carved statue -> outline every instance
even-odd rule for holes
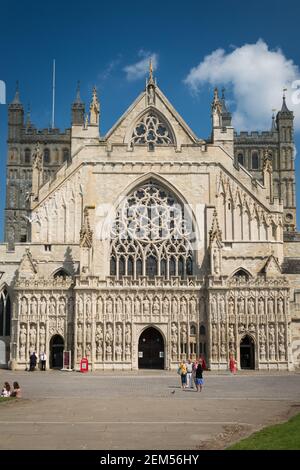
[[[105,337],[105,341],[107,345],[111,345],[113,340],[113,333],[112,328],[110,324],[108,324],[107,327]]]
[[[31,302],[31,315],[35,316],[36,314],[37,316],[37,303],[35,298],[33,298]]]
[[[269,298],[267,304],[268,302],[268,313],[269,315],[273,315],[274,313],[274,302],[272,298]]]
[[[265,328],[263,324],[260,329],[259,336],[259,338],[261,343],[265,343],[266,339],[266,337]]]
[[[87,320],[90,321],[91,321],[92,316],[91,311],[91,302],[90,298],[88,298],[86,304],[86,310]]]
[[[103,298],[99,297],[97,299],[97,314],[101,316],[103,313],[103,304],[102,299]]]
[[[102,347],[103,341],[103,330],[101,325],[98,325],[96,329],[96,332],[95,337],[97,346],[98,346]]]
[[[220,272],[220,267],[219,258],[219,254],[217,250],[215,249],[213,252],[213,266],[214,272],[217,276]]]
[[[36,329],[34,325],[33,324],[30,328],[29,332],[29,336],[30,348],[36,349]]]
[[[53,297],[50,299],[49,310],[49,314],[51,315],[55,315],[55,300]]]
[[[119,345],[123,343],[123,335],[122,328],[120,324],[118,324],[116,330],[116,344]]]
[[[139,298],[136,298],[135,301],[135,313],[136,315],[140,315],[140,302]]]
[[[43,349],[45,345],[45,341],[46,333],[44,325],[41,325],[40,328],[39,335],[39,339],[40,349]]]
[[[284,299],[280,298],[278,300],[278,315],[282,315],[284,314],[284,310],[283,305],[284,305],[283,300]]]
[[[270,360],[275,360],[275,347],[274,343],[270,343],[269,352],[270,350]]]
[[[274,326],[272,325],[270,325],[269,330],[269,342],[270,344],[274,344],[275,342],[275,333]]]
[[[225,315],[226,317],[225,310],[225,301],[223,296],[221,296],[221,298],[219,300],[219,308],[220,316],[222,320],[225,320]]]
[[[192,297],[190,301],[190,311],[191,315],[195,315],[196,313],[196,300]]]
[[[213,324],[212,329],[212,341],[213,343],[217,343],[218,341],[218,335],[217,328],[216,324]]]
[[[86,334],[86,343],[91,343],[92,341],[92,333],[91,324],[89,324],[87,325]]]
[[[234,301],[231,297],[229,300],[228,307],[228,314],[230,315],[234,315]]]
[[[28,311],[27,305],[27,301],[26,298],[23,297],[21,301],[20,313],[23,315],[27,315]]]
[[[20,331],[20,346],[24,346],[25,348],[26,344],[27,332],[24,324],[22,324]]]
[[[226,339],[226,335],[225,326],[222,322],[221,327],[221,342],[224,343],[225,343]]]
[[[150,303],[148,298],[146,297],[143,302],[143,311],[144,315],[149,315],[150,313]]]
[[[155,298],[153,305],[153,314],[155,315],[159,315],[160,311],[160,304],[158,298]]]
[[[163,301],[163,315],[168,315],[169,313],[169,301],[167,297],[165,297]]]
[[[59,314],[60,316],[64,316],[65,314],[65,303],[64,299],[62,299],[60,300],[59,309]]]
[[[132,311],[131,308],[131,300],[128,296],[126,299],[125,306],[125,314],[127,319],[129,319],[131,316]]]
[[[186,303],[185,299],[181,299],[180,306],[180,311],[182,319],[185,319],[186,317],[187,312]]]
[[[239,298],[238,301],[238,314],[242,315],[243,313],[244,315],[244,300],[243,298]]]
[[[285,358],[285,347],[283,343],[279,343],[278,349],[280,358],[280,360],[284,360]]]
[[[251,297],[248,301],[248,314],[250,315],[254,315],[255,312],[254,301]]]
[[[255,326],[254,323],[250,323],[249,328],[249,332],[250,332],[254,333],[256,329],[255,330]]]
[[[115,348],[116,355],[116,359],[117,361],[121,361],[122,357],[122,352],[123,352],[121,344],[117,344]]]
[[[40,305],[40,312],[41,316],[45,316],[46,314],[46,308],[47,306],[46,301],[44,297],[42,297]]]
[[[187,342],[187,328],[185,324],[182,324],[181,329],[181,342],[182,344],[186,344]]]
[[[215,297],[212,297],[210,301],[210,306],[211,316],[213,320],[213,321],[217,321],[217,308],[216,301]]]
[[[264,315],[265,311],[265,304],[263,299],[261,297],[258,302],[258,311],[259,315]]]
[[[125,330],[125,341],[126,345],[130,345],[131,343],[131,326],[128,324],[127,323]]]
[[[83,340],[83,332],[81,323],[78,324],[77,333],[77,342],[78,344],[82,344]]]
[[[172,323],[171,328],[171,341],[173,344],[177,344],[178,340],[178,334],[177,325],[174,323]]]
[[[265,343],[261,343],[260,346],[260,358],[261,360],[265,360],[266,352],[265,347]]]
[[[178,299],[174,298],[172,300],[172,312],[173,316],[176,316],[178,312],[178,307],[177,300]]]
[[[282,325],[279,326],[278,335],[278,339],[279,343],[283,343],[284,345],[285,337],[284,326]]]
[[[234,343],[235,341],[234,331],[234,327],[231,323],[231,325],[229,325],[228,331],[228,335],[229,341],[230,343]]]
[[[32,155],[32,166],[40,171],[42,170],[42,165],[43,159],[42,152],[40,148],[39,142],[37,143]]]
[[[216,362],[218,358],[218,347],[216,343],[213,343],[212,350],[212,357],[213,361],[215,361]]]

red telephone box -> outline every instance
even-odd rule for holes
[[[86,358],[82,358],[80,362],[80,372],[88,372],[88,359]]]

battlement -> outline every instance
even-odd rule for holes
[[[273,141],[275,145],[276,144],[278,143],[278,131],[242,131],[238,133],[234,131],[234,141],[237,142],[246,141],[250,141],[249,143],[260,141],[266,141],[268,142]]]

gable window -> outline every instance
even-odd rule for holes
[[[131,139],[131,144],[148,144],[149,150],[153,150],[155,145],[174,144],[174,139],[170,128],[166,122],[165,122],[158,116],[152,112],[149,112],[141,118],[134,128],[133,133]]]

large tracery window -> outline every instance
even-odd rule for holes
[[[147,144],[153,146],[153,145],[174,144],[174,139],[171,131],[167,123],[162,121],[162,119],[152,112],[149,112],[141,118],[134,128],[131,140],[131,144]]]
[[[155,182],[149,181],[135,190],[119,207],[112,230],[110,274],[118,277],[129,275],[134,277],[145,276],[152,278],[157,275],[168,279],[172,276],[179,276],[183,278],[193,274],[193,261],[191,241],[192,232],[192,224],[188,217],[185,217],[183,205],[167,190],[163,188]]]

